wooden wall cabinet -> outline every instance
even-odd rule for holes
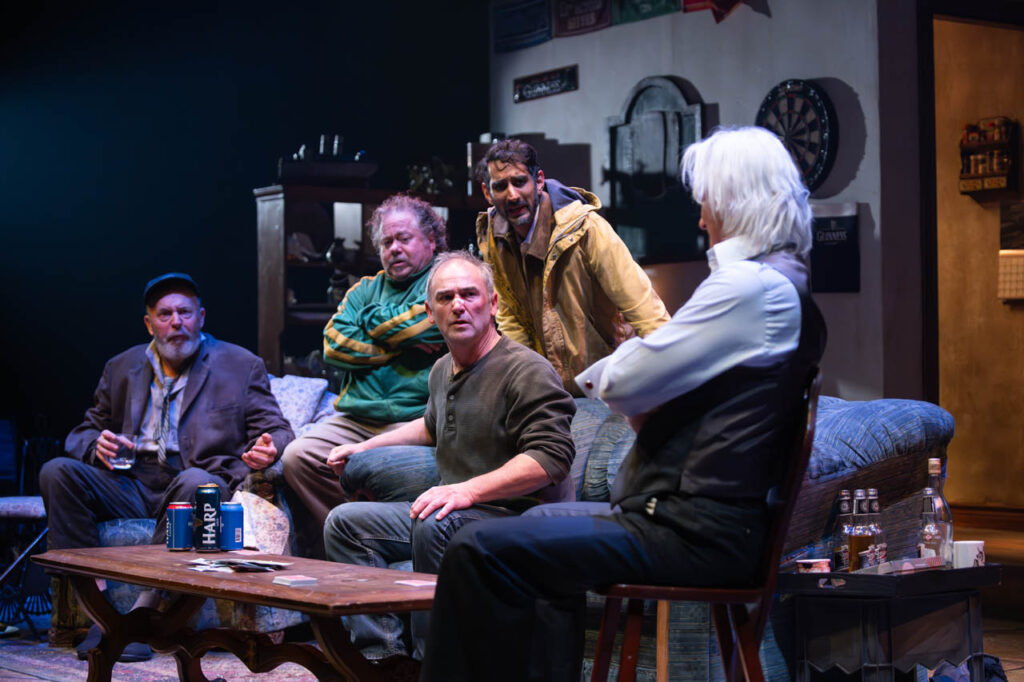
[[[969,195],[979,200],[1004,198],[1015,195],[1018,189],[1020,159],[1019,150],[1019,127],[1017,122],[1003,117],[981,120],[977,125],[966,125],[960,144],[961,165],[958,188],[961,194]]]
[[[377,207],[397,190],[291,184],[280,184],[255,189],[258,239],[258,353],[263,358],[270,373],[278,375],[295,369],[291,363],[285,364],[285,357],[304,357],[322,349],[322,332],[337,306],[329,298],[328,290],[334,267],[320,257],[305,261],[288,258],[289,239],[300,233],[306,236],[313,252],[322,255],[332,244],[336,235],[335,204],[358,204],[361,208],[362,238],[353,276],[372,274],[380,269],[379,259],[373,249],[365,224]],[[423,199],[447,212],[449,248],[465,248],[474,241],[474,224],[477,213],[488,208],[484,198],[459,195],[422,196]],[[346,248],[357,247],[347,239]]]

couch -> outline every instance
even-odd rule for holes
[[[945,410],[929,403],[907,400],[847,401],[825,395],[820,399],[814,450],[787,537],[782,571],[801,557],[825,555],[823,534],[840,488],[878,488],[891,558],[914,554],[917,513],[916,495],[926,485],[928,457],[945,458],[945,449],[953,435],[953,419]],[[579,399],[571,430],[578,452],[571,471],[578,501],[607,502],[612,480],[636,437],[623,417],[611,414],[601,401]],[[429,448],[398,461],[391,457],[353,457],[346,469],[346,491],[357,499],[410,499],[437,480]],[[723,676],[706,604],[673,604],[670,623],[670,680],[721,680]],[[326,380],[287,376],[271,378],[271,388],[298,435],[331,413],[334,395],[326,390]],[[229,621],[234,625],[266,632],[275,631],[299,621],[298,614],[272,609],[243,613],[228,603],[209,606],[201,615],[199,628]],[[761,649],[766,679],[789,679],[786,599],[781,599],[773,612],[773,624],[768,629]],[[103,524],[101,542],[114,545],[148,542],[154,521],[134,518]],[[287,517],[287,508],[281,493],[280,463],[246,481],[246,487],[272,497]],[[637,679],[654,679],[653,617],[641,648]],[[592,656],[600,614],[601,599],[593,595],[592,622],[588,622],[587,657]],[[123,611],[133,603],[134,596],[115,592],[113,602]],[[55,601],[54,622],[58,622],[58,608],[70,608]],[[394,567],[412,569],[407,561]],[[589,676],[589,660],[584,671]]]

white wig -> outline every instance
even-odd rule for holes
[[[809,194],[788,151],[774,134],[760,127],[744,127],[729,129],[718,129],[706,139],[691,145],[685,150],[681,166],[682,182],[691,188],[694,200],[707,207],[721,224],[723,238],[743,237],[762,253],[778,250],[789,250],[806,259],[812,245],[811,226],[812,212],[807,200]]]

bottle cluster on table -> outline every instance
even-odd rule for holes
[[[836,572],[852,572],[884,564],[891,560],[911,557],[889,557],[885,531],[881,518],[881,505],[878,489],[872,489],[841,490],[833,510],[832,520],[827,535],[832,570]],[[953,563],[953,527],[950,509],[942,491],[944,477],[940,458],[931,458],[928,462],[928,485],[921,493],[920,517],[916,546],[916,558],[940,557],[943,567],[951,567]]]
[[[852,514],[836,530],[836,536],[832,545],[838,549],[839,560],[834,563],[834,570],[855,571],[877,565],[887,560],[887,545],[880,518],[880,509],[877,489],[856,489],[853,494],[852,503]],[[849,491],[844,490],[840,494],[840,505],[844,497],[849,497]]]

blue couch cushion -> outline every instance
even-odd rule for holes
[[[108,521],[98,524],[100,546],[129,546],[150,544],[152,536],[156,526],[156,520],[152,518],[123,518]]]
[[[281,409],[282,413],[289,422],[294,433],[313,420],[318,406],[327,388],[328,383],[326,379],[309,377],[301,377],[293,375],[277,376],[270,375],[271,390]]]
[[[576,455],[571,470],[577,501],[608,501],[610,493],[611,484],[623,459],[635,442],[635,435],[625,418],[617,414],[612,414],[607,406],[597,399],[576,398],[577,411],[572,421],[571,430],[576,449]]]
[[[846,401],[836,397],[820,396],[813,454],[809,463],[807,475],[812,480],[867,467],[873,463],[908,453],[935,449],[946,446],[954,436],[954,421],[949,412],[934,404],[916,400],[884,399],[868,401]]]
[[[609,500],[612,483],[623,460],[634,444],[636,436],[623,415],[610,414],[599,429],[592,444],[584,478],[582,494],[578,499],[582,501],[605,501]]]
[[[576,499],[581,501],[588,458],[594,440],[601,426],[610,413],[605,404],[598,400],[586,398],[576,398],[576,412],[571,422],[571,434],[574,442],[576,453],[570,472],[574,486]]]

